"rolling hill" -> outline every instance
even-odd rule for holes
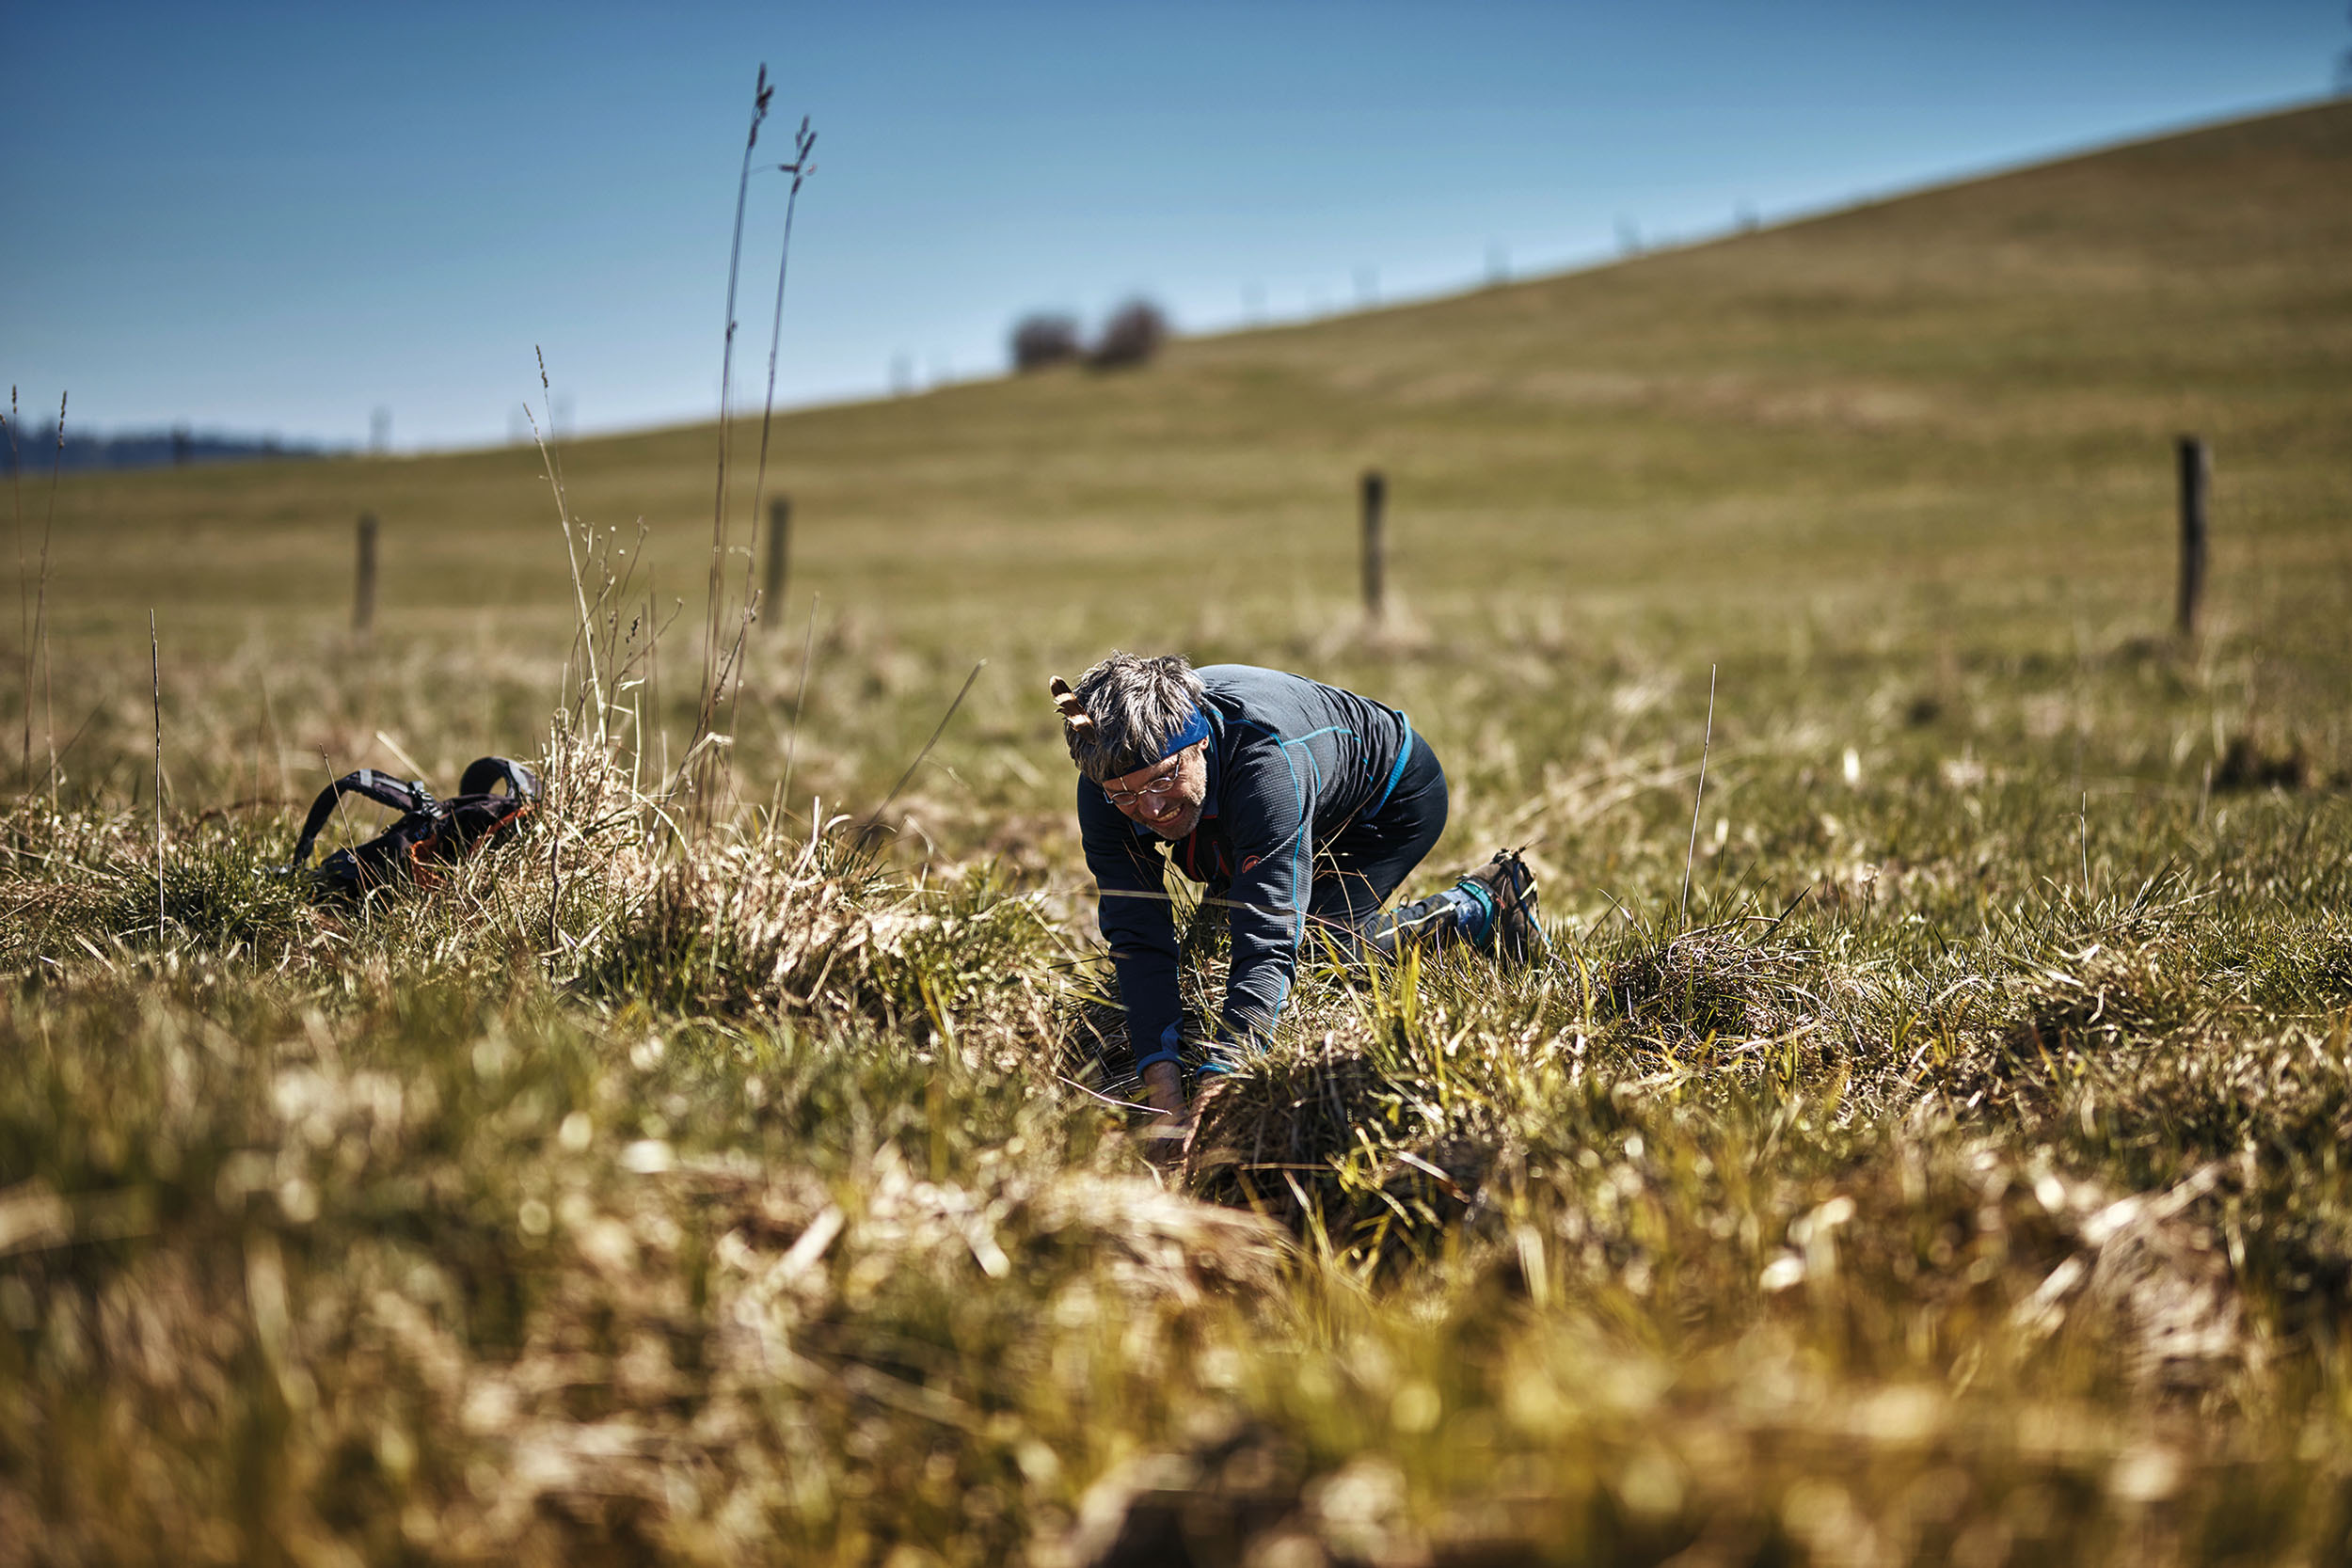
[[[2352,104],[2337,103],[2112,150],[1579,273],[1317,324],[1181,342],[1146,372],[1101,376],[1074,370],[792,415],[778,423],[774,476],[799,507],[799,585],[899,607],[1033,585],[1176,610],[1205,596],[1275,596],[1347,593],[1353,475],[1367,465],[1391,475],[1399,580],[1419,600],[1492,585],[1499,572],[1570,594],[1823,570],[1822,545],[1876,570],[1888,548],[1938,554],[1953,571],[1995,573],[2121,546],[2165,520],[2172,433],[2195,428],[2215,440],[2232,525],[2292,531],[2346,510],[2341,454],[2352,388]],[[85,611],[163,603],[237,617],[342,604],[351,516],[369,508],[387,520],[389,623],[480,605],[561,604],[567,585],[548,568],[551,501],[534,452],[511,451],[73,480],[60,498],[59,602]],[[658,556],[683,590],[707,549],[714,433],[706,426],[578,443],[560,454],[574,511],[600,524],[649,523]],[[1180,572],[1133,569],[1175,555]]]

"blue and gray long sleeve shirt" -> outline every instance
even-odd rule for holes
[[[1181,1031],[1177,939],[1164,878],[1168,862],[1195,881],[1226,883],[1232,942],[1230,979],[1216,1035],[1226,1041],[1245,1041],[1270,1030],[1293,985],[1298,955],[1305,942],[1316,850],[1353,820],[1376,815],[1393,790],[1410,751],[1411,732],[1404,714],[1356,694],[1276,670],[1217,664],[1198,670],[1208,692],[1202,709],[1210,727],[1207,796],[1199,827],[1160,852],[1164,840],[1111,805],[1098,784],[1081,778],[1076,797],[1084,850],[1101,893],[1100,927],[1112,955],[1138,1068],[1177,1058]]]

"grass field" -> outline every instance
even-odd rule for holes
[[[27,601],[0,665],[0,1561],[346,1561],[2326,1563],[2352,1556],[2352,105],[2337,103],[2128,148],[1568,276],[1299,327],[1180,342],[1140,372],[1057,372],[780,420],[771,476],[796,507],[787,601],[751,628],[718,771],[684,766],[695,728],[718,432],[707,426],[564,446],[559,492],[529,451],[111,475],[20,482]],[[1540,867],[1556,960],[1516,974],[1466,959],[1303,984],[1272,1054],[1207,1106],[1180,1172],[1154,1177],[1112,1091],[1120,1061],[1045,682],[1119,645],[1291,667],[1405,706],[1448,764],[1456,812],[1430,878],[1513,842]],[[542,758],[552,800],[530,836],[432,889],[326,917],[266,876],[330,768],[421,766],[438,785],[490,751]],[[2200,639],[2171,636],[2174,436],[2214,448],[2214,586]],[[1392,613],[1368,627],[1354,600],[1354,483],[1366,466],[1390,476]],[[385,579],[374,638],[348,633],[352,519],[384,518]],[[978,661],[988,662],[865,857],[827,818],[876,812]],[[750,427],[738,433],[730,583],[747,571]],[[165,816],[158,861],[148,612],[159,625]]]

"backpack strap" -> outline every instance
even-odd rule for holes
[[[320,794],[310,810],[287,870],[297,870],[307,866],[315,842],[344,794],[358,794],[380,804],[408,814],[430,811],[438,803],[421,780],[403,781],[371,768],[361,768],[338,779]]]
[[[487,794],[502,782],[508,794],[524,801],[537,801],[541,792],[539,782],[532,771],[521,764],[501,756],[485,756],[469,765],[461,776],[458,793],[462,795]]]

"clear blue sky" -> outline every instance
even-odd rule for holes
[[[1091,5],[141,6],[9,6],[0,34],[8,150],[0,172],[0,373],[20,388],[32,424],[69,388],[74,428],[99,432],[174,424],[358,444],[381,406],[399,450],[504,440],[524,400],[539,408],[538,344],[581,433],[707,418],[716,407],[729,224],[754,74],[765,60],[779,88],[760,152],[783,157],[801,114],[814,117],[819,170],[803,195],[778,386],[792,404],[881,393],[901,361],[918,385],[999,371],[1009,323],[1036,307],[1096,315],[1131,292],[1154,295],[1187,331],[1348,307],[1368,281],[1388,300],[1468,286],[1501,254],[1518,275],[1600,260],[1630,223],[1648,243],[1722,230],[1744,203],[1765,218],[2320,96],[2352,39],[2343,0],[1975,0],[1968,4],[1834,3]],[[737,381],[758,397],[784,184],[755,182]]]

